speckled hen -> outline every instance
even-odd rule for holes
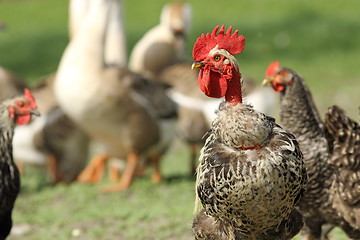
[[[31,121],[32,115],[39,115],[35,101],[29,90],[25,89],[25,94],[23,96],[5,100],[0,103],[0,179],[0,239],[3,240],[8,236],[12,227],[12,210],[20,188],[20,178],[18,169],[13,160],[12,141],[14,133],[14,128],[16,124],[21,125],[27,124]]]
[[[357,226],[352,226],[350,221],[346,220],[344,216],[340,216],[344,213],[344,208],[339,209],[339,205],[335,204],[336,199],[342,199],[341,194],[345,194],[344,189],[338,188],[346,174],[348,177],[353,174],[345,185],[352,185],[353,189],[347,192],[355,193],[359,202],[359,180],[355,180],[357,175],[356,170],[359,169],[360,162],[356,158],[356,154],[359,154],[358,144],[355,136],[359,134],[355,123],[342,116],[335,116],[344,114],[336,108],[331,108],[326,116],[325,122],[322,121],[314,102],[311,93],[302,77],[292,70],[281,66],[279,62],[274,62],[267,68],[265,83],[269,83],[275,91],[280,93],[281,101],[281,106],[280,119],[285,129],[292,132],[297,138],[304,156],[304,160],[309,177],[309,183],[304,196],[299,203],[300,209],[304,217],[305,225],[302,233],[304,239],[322,239],[322,225],[329,224],[341,227],[352,239],[360,239],[359,222]],[[344,165],[352,166],[352,171]],[[324,133],[324,124],[328,128]],[[353,203],[348,205],[345,209],[353,204],[357,205]],[[346,139],[347,142],[340,142]],[[351,164],[346,163],[349,160]],[[352,211],[346,214],[350,215]],[[340,194],[336,191],[340,190]]]
[[[325,136],[327,139],[329,147],[329,151],[331,156],[327,161],[336,171],[336,175],[330,189],[330,193],[332,201],[332,206],[343,220],[341,224],[346,232],[354,239],[360,239],[360,127],[359,123],[349,118],[343,110],[337,106],[331,106],[325,116]]]
[[[220,98],[225,97],[225,102],[222,102],[217,112],[217,118],[213,121],[211,130],[201,153],[196,182],[197,206],[201,205],[203,209],[194,220],[193,231],[196,239],[290,239],[299,232],[303,224],[301,215],[293,208],[304,192],[307,180],[307,176],[299,146],[294,136],[277,125],[272,117],[267,116],[254,110],[251,105],[242,104],[241,75],[238,63],[234,56],[244,50],[245,38],[236,31],[232,34],[232,26],[225,32],[224,26],[216,26],[211,34],[203,35],[197,39],[193,49],[194,67],[200,69],[198,80],[200,89],[209,97]]]

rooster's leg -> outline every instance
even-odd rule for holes
[[[80,182],[89,183],[93,183],[97,182],[101,180],[103,176],[106,162],[109,158],[109,156],[107,155],[100,155],[94,157],[87,166],[79,175],[77,179]]]
[[[154,168],[154,171],[151,178],[153,183],[158,183],[162,181],[162,177],[160,163],[160,156],[158,154],[154,154],[154,155],[150,157],[150,159]]]
[[[103,192],[107,193],[119,191],[127,189],[131,184],[133,180],[136,169],[138,162],[139,158],[137,154],[133,153],[129,153],[127,159],[127,164],[124,170],[123,174],[119,183],[112,186],[107,187],[103,189]]]
[[[48,172],[50,172],[52,180],[52,181],[54,184],[59,183],[62,179],[58,170],[58,166],[57,159],[54,155],[50,155],[49,154],[47,163]]]

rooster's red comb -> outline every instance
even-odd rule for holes
[[[272,62],[268,67],[266,71],[266,72],[265,76],[268,77],[274,75],[276,69],[280,66],[280,62],[276,61],[277,62]]]
[[[25,88],[24,89],[24,94],[25,98],[29,101],[32,108],[37,108],[37,106],[35,102],[35,99],[31,93],[29,89]]]
[[[195,61],[200,61],[204,59],[208,54],[211,50],[217,46],[218,49],[224,49],[230,53],[231,55],[235,55],[241,53],[244,48],[245,43],[245,39],[243,35],[238,35],[238,30],[231,34],[232,28],[230,25],[225,34],[225,25],[220,26],[216,26],[213,30],[212,33],[202,34],[197,40],[194,45],[192,54]],[[217,34],[217,32],[220,27],[220,30]]]

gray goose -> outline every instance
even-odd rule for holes
[[[333,198],[336,197],[329,189],[334,187],[337,182],[337,175],[334,166],[332,153],[328,151],[330,143],[325,134],[323,122],[312,98],[311,93],[303,78],[293,70],[281,66],[279,62],[275,62],[270,64],[266,72],[266,78],[263,83],[269,83],[276,92],[280,93],[280,120],[285,129],[292,132],[297,138],[304,156],[304,160],[309,177],[309,182],[304,197],[300,200],[299,205],[301,211],[304,217],[305,225],[302,233],[305,239],[321,239],[324,234],[321,227],[325,224],[329,224],[340,227],[351,237],[357,239],[360,235],[359,229],[354,227],[339,214],[339,210],[333,205]],[[331,118],[331,110],[327,115]],[[328,121],[324,125],[330,126]],[[333,131],[330,127],[327,131]]]
[[[59,106],[53,90],[55,77],[55,73],[42,78],[37,85],[32,90],[35,97],[37,99],[39,111],[43,114],[43,117],[36,119],[34,125],[39,127],[33,136],[34,148],[40,152],[46,155],[47,164],[51,177],[52,182],[55,183],[61,182],[70,183],[76,179],[85,166],[88,156],[89,138],[84,131],[75,124],[64,112]]]
[[[203,34],[197,40],[193,48],[194,68],[199,68],[199,87],[207,96],[217,98],[225,97],[225,101],[221,103],[217,111],[217,117],[212,123],[210,132],[202,149],[197,170],[196,185],[196,207],[202,207],[206,217],[196,216],[193,226],[193,231],[196,239],[209,239],[202,234],[208,232],[204,227],[215,227],[217,236],[226,236],[229,240],[240,239],[291,239],[301,228],[303,224],[301,214],[296,214],[295,206],[306,188],[307,176],[300,148],[294,136],[277,125],[274,119],[254,110],[252,106],[242,103],[241,75],[238,63],[234,56],[244,50],[245,38],[236,31],[232,34],[232,26],[225,31],[225,26],[216,26],[211,34]],[[198,220],[206,221],[209,217],[215,224],[203,224]]]

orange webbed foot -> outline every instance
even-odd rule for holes
[[[79,175],[77,179],[77,181],[84,183],[95,183],[100,181],[103,177],[105,169],[105,165],[106,161],[110,158],[106,155],[101,155],[103,156],[97,156],[92,159],[88,165]]]

